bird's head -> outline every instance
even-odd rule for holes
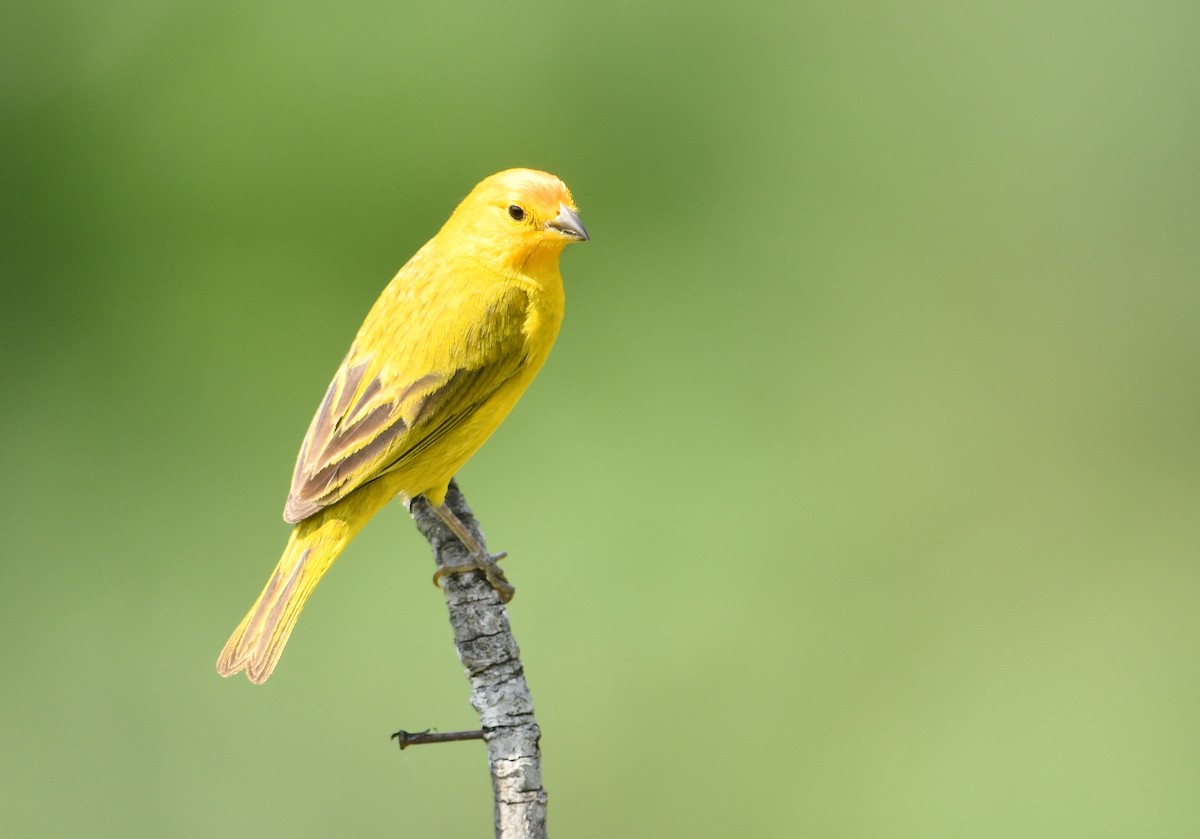
[[[567,244],[589,239],[568,188],[558,177],[545,172],[528,169],[509,169],[482,180],[459,205],[438,236],[465,249],[480,262],[499,271],[535,274],[541,270],[556,269],[559,255]]]

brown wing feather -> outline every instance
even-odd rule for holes
[[[525,343],[521,328],[529,300],[522,292],[508,295],[489,309],[487,321],[465,335],[464,346],[480,348],[475,352],[459,352],[460,366],[448,373],[429,373],[407,382],[386,382],[380,360],[357,352],[357,341],[332,381],[302,444],[284,514],[285,520],[293,524],[338,501],[367,482],[404,465],[475,412],[504,382],[525,365]]]

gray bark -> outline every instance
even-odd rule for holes
[[[480,572],[446,576],[443,588],[459,657],[471,685],[471,703],[480,716],[494,792],[495,834],[502,839],[543,839],[546,835],[547,795],[542,785],[539,746],[540,731],[535,719],[532,697],[525,679],[518,646],[512,635],[504,603]],[[466,550],[421,496],[410,503],[410,512],[421,533],[430,543],[438,565],[463,563],[468,557]],[[445,503],[486,548],[480,528],[457,485],[452,481]]]

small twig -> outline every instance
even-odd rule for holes
[[[471,687],[471,703],[480,715],[493,785],[495,835],[500,839],[545,839],[547,795],[542,785],[539,744],[540,730],[535,719],[532,699],[503,602],[480,571],[446,576],[443,587],[459,657],[466,670]],[[461,565],[469,558],[466,549],[421,496],[411,501],[410,512],[420,531],[431,544],[437,565]],[[445,502],[477,540],[486,547],[478,524],[456,484],[451,481]]]
[[[399,748],[403,750],[409,746],[433,743],[472,740],[483,740],[485,736],[483,730],[476,730],[440,733],[429,730],[418,732],[410,732],[402,730],[392,733],[391,738],[398,741]]]

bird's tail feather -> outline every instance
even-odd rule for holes
[[[233,633],[217,661],[217,672],[223,676],[230,676],[244,669],[252,683],[262,684],[273,671],[303,607],[316,585],[359,528],[333,512],[335,508],[330,508],[295,526],[281,558],[259,597]]]

